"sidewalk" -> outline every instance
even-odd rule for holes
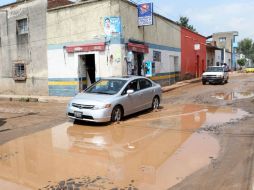
[[[162,87],[162,91],[163,93],[166,92],[179,88],[183,86],[185,86],[189,84],[194,83],[201,82],[201,78],[196,78],[194,79],[186,80],[178,82],[169,86]]]
[[[1,95],[0,93],[0,101],[3,100],[15,101],[32,102],[50,103],[56,102],[59,103],[67,103],[72,97],[48,96],[36,96],[20,95]]]
[[[53,102],[62,103],[66,103],[73,97],[69,97],[51,96],[40,96],[16,95],[1,95],[0,93],[0,101],[3,100],[15,101],[32,102],[50,103]],[[184,81],[181,81],[169,86],[162,87],[162,92],[167,92],[187,85],[193,83],[200,82],[201,80],[201,78],[197,78],[195,79],[188,80]]]

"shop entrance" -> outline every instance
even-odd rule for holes
[[[83,90],[92,84],[96,81],[95,68],[95,54],[87,54],[85,55],[80,55],[79,58],[79,71],[78,69],[79,77],[79,89],[82,90]]]
[[[139,76],[140,76],[144,75],[144,71],[142,65],[143,67],[144,54],[142,53],[137,52],[133,52],[134,58],[134,69],[133,74]]]

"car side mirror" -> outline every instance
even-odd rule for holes
[[[127,89],[127,95],[130,95],[134,93],[134,90],[133,89],[129,89],[128,91]]]

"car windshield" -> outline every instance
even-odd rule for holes
[[[85,91],[87,93],[91,93],[104,94],[113,95],[119,92],[122,88],[126,82],[126,80],[112,79],[103,79],[94,84]]]
[[[207,70],[207,72],[223,72],[223,67],[208,67]]]

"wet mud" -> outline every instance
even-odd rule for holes
[[[220,149],[218,141],[208,132],[200,129],[215,125],[229,122],[246,117],[248,113],[236,108],[195,105],[173,105],[175,106],[166,105],[162,108],[156,111],[134,116],[123,121],[118,124],[104,125],[100,125],[83,122],[74,123],[70,122],[39,132],[13,140],[0,146],[0,155],[5,158],[0,160],[0,189],[18,189],[22,190],[31,189],[105,189],[119,190],[126,189],[130,190],[139,189],[143,190],[166,189],[178,183],[194,172],[209,164],[213,164],[217,157]]]
[[[232,101],[234,100],[245,99],[254,97],[254,93],[252,92],[236,92],[226,93],[222,92],[220,93],[216,93],[211,97],[221,100]]]

